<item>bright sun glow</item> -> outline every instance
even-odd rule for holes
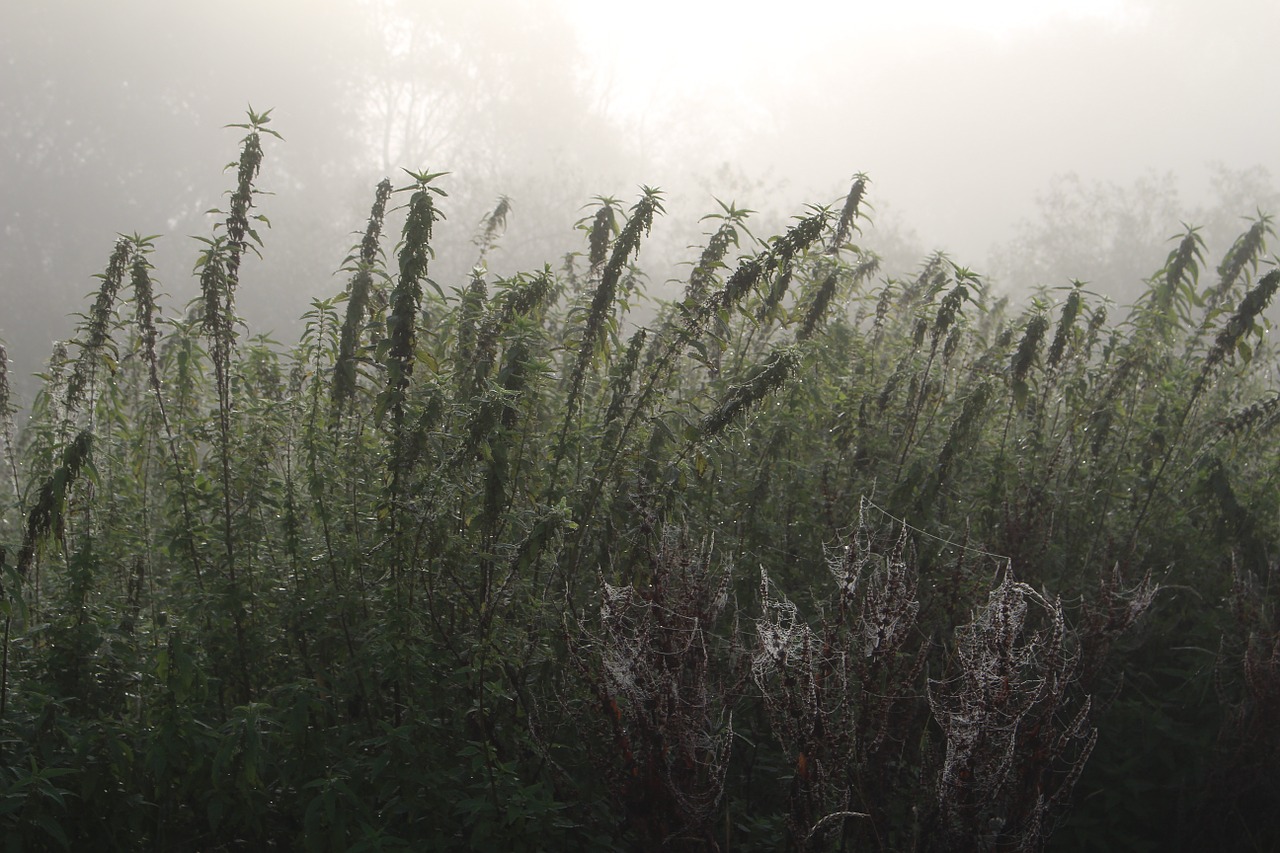
[[[581,43],[615,110],[635,114],[654,108],[656,100],[697,95],[712,97],[739,86],[768,81],[771,70],[809,63],[824,51],[856,49],[882,52],[908,48],[926,38],[987,37],[998,43],[1041,28],[1087,21],[1117,26],[1137,16],[1127,0],[900,0],[896,3],[828,0],[795,0],[781,3],[752,0],[652,0],[644,5],[600,2],[596,0],[562,0],[577,30]]]

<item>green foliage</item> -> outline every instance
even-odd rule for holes
[[[8,483],[0,500],[0,829],[12,849],[671,849],[1070,849],[1120,840],[1136,849],[1227,849],[1274,831],[1276,677],[1277,357],[1264,332],[1280,273],[1263,265],[1271,219],[1259,214],[1202,287],[1208,245],[1189,226],[1125,321],[1078,281],[1013,307],[974,272],[935,254],[910,279],[878,281],[880,258],[853,243],[871,185],[859,174],[841,203],[807,209],[782,236],[756,240],[747,209],[719,202],[680,298],[643,320],[629,314],[643,275],[637,251],[663,209],[661,193],[647,187],[628,213],[606,196],[580,225],[586,268],[492,276],[483,266],[512,209],[506,198],[481,222],[472,277],[440,287],[427,276],[444,173],[410,173],[405,208],[388,211],[393,185],[381,182],[360,241],[340,263],[347,287],[312,304],[292,348],[249,333],[233,310],[243,256],[262,247],[254,208],[268,115],[250,112],[228,206],[195,265],[202,291],[185,316],[167,314],[149,263],[154,237],[121,237],[75,340],[56,349],[20,436],[0,352],[0,429]],[[403,218],[393,271],[383,270],[382,230]]]
[[[357,254],[349,255],[344,268],[352,274],[347,295],[347,314],[341,333],[340,346],[334,371],[332,396],[335,404],[341,405],[353,397],[356,389],[357,350],[367,315],[370,311],[374,288],[379,272],[375,266],[379,257],[379,242],[388,200],[392,191],[391,181],[385,180],[378,185],[367,226]]]

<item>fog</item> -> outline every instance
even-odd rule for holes
[[[886,258],[885,275],[904,274],[927,252],[941,250],[1013,293],[1079,278],[1123,301],[1159,266],[1182,222],[1204,226],[1213,264],[1257,209],[1279,211],[1280,122],[1269,59],[1280,30],[1280,5],[1263,0],[1000,3],[652,2],[643,7],[578,0],[431,2],[377,0],[187,3],[130,0],[108,3],[0,1],[0,331],[17,377],[41,370],[52,340],[68,336],[118,233],[162,234],[155,262],[174,313],[195,293],[191,265],[231,179],[221,168],[234,157],[246,108],[268,109],[284,141],[267,141],[259,209],[272,220],[261,259],[246,267],[238,305],[252,328],[287,340],[310,300],[340,291],[339,267],[381,178],[404,179],[402,168],[449,172],[433,277],[444,289],[461,284],[476,255],[469,238],[501,193],[514,200],[509,230],[488,264],[496,275],[553,263],[583,243],[572,227],[594,195],[633,201],[641,184],[664,188],[668,207],[640,261],[658,292],[721,199],[758,210],[753,231],[764,237],[809,203],[833,203],[857,171],[870,174],[874,224],[860,239]]]

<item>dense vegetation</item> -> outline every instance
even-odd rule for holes
[[[1275,846],[1280,697],[1280,615],[1275,612],[1279,395],[1263,312],[1280,280],[1263,262],[1271,221],[1260,214],[1213,269],[1198,231],[1188,228],[1127,316],[1079,283],[1040,292],[1023,307],[995,299],[980,276],[939,254],[906,280],[880,279],[876,255],[856,244],[869,182],[858,175],[843,203],[806,210],[785,234],[759,241],[748,232],[749,211],[722,204],[688,273],[684,293],[638,326],[626,313],[643,297],[637,251],[663,212],[661,193],[645,188],[633,205],[598,198],[582,222],[584,249],[545,269],[493,280],[484,267],[511,210],[506,199],[479,226],[470,282],[430,279],[432,227],[448,209],[442,174],[411,173],[404,187],[379,184],[366,228],[344,263],[347,288],[310,308],[302,338],[290,348],[247,334],[234,309],[238,282],[266,232],[254,206],[267,117],[251,113],[226,208],[196,264],[202,295],[180,316],[162,315],[144,236],[120,238],[74,341],[55,352],[22,432],[1,372],[4,665],[0,678],[0,827],[9,849],[1038,850],[1049,844],[1165,850]]]

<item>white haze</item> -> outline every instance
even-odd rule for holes
[[[230,179],[219,169],[234,156],[239,132],[220,129],[242,119],[246,104],[269,108],[286,142],[267,141],[260,206],[273,219],[262,261],[247,267],[238,306],[254,327],[289,338],[309,300],[339,292],[344,281],[334,273],[381,177],[403,180],[401,167],[450,171],[434,276],[444,289],[461,285],[475,255],[468,241],[479,219],[502,192],[515,200],[510,229],[489,265],[496,275],[553,263],[583,243],[572,227],[593,195],[615,195],[629,206],[642,182],[668,191],[668,209],[642,259],[659,286],[705,227],[698,217],[716,210],[715,197],[757,209],[755,233],[765,236],[809,202],[835,203],[856,171],[870,174],[875,224],[864,236],[868,248],[886,253],[890,275],[908,271],[924,251],[941,250],[1010,289],[1111,277],[1119,289],[1157,268],[1181,219],[1205,224],[1217,255],[1241,227],[1236,217],[1278,205],[1271,175],[1280,174],[1280,120],[1271,61],[1280,27],[1280,5],[1266,0],[1093,0],[1089,2],[744,2],[651,0],[643,5],[577,0],[307,0],[203,3],[139,0],[24,3],[0,0],[0,328],[19,376],[40,369],[51,339],[67,337],[118,232],[165,233],[156,256],[161,279],[178,304],[192,294],[191,260]]]
[[[944,248],[980,267],[993,243],[1008,239],[1017,220],[1032,214],[1035,197],[1057,173],[1075,172],[1089,180],[1128,183],[1150,174],[1175,173],[1191,204],[1206,191],[1215,162],[1233,169],[1280,166],[1280,115],[1269,58],[1280,33],[1280,4],[1242,0],[1213,4],[1183,1],[949,2],[942,0],[898,2],[656,2],[643,11],[584,0],[565,0],[610,91],[619,96],[618,114],[639,121],[644,142],[656,157],[694,163],[719,156],[751,174],[785,178],[803,194],[833,190],[844,171],[863,170],[873,176],[876,197],[892,206],[931,248]]]

